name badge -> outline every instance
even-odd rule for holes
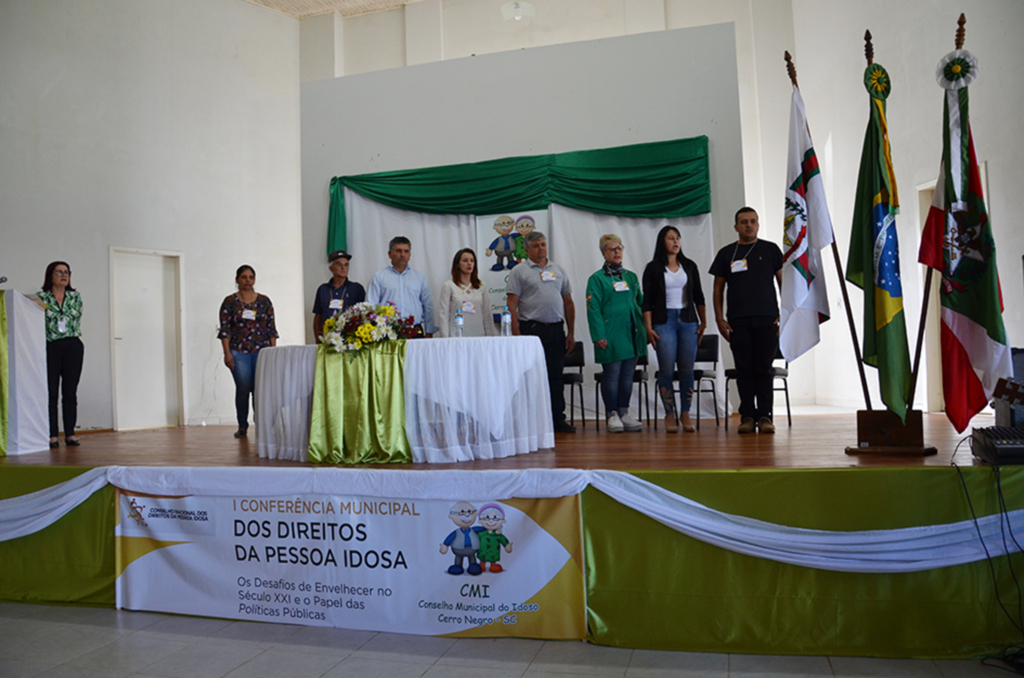
[[[615,291],[618,292],[628,291],[629,289],[628,283],[625,281],[615,281],[613,285]]]
[[[244,309],[242,313],[242,319],[247,320],[256,320],[256,314],[255,310],[251,309]]]
[[[329,309],[334,310],[343,309],[343,299],[331,299],[329,305]]]
[[[553,271],[541,271],[541,280],[545,282],[550,282],[555,280],[555,275]]]
[[[462,302],[462,310],[463,314],[470,313],[476,314],[476,304],[472,301],[466,300]]]
[[[746,259],[739,259],[741,260],[731,261],[731,271],[735,273],[736,272],[740,272],[747,271],[748,269],[747,263]]]
[[[63,333],[67,331],[67,322],[63,319],[59,319],[57,324],[58,332]]]

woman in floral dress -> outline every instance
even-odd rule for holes
[[[258,352],[263,348],[276,345],[278,335],[275,324],[273,305],[269,298],[254,291],[255,271],[250,265],[243,265],[236,270],[237,292],[226,297],[220,307],[220,330],[218,334],[223,346],[225,364],[232,372],[236,387],[236,408],[238,427],[234,435],[239,438],[247,436],[249,401],[254,392],[255,375]]]
[[[80,446],[80,439],[74,434],[77,417],[77,389],[84,362],[84,346],[80,338],[81,334],[82,299],[79,293],[71,285],[71,268],[65,261],[53,261],[47,267],[41,292],[37,294],[39,302],[45,311],[48,385],[49,397],[50,448],[59,447],[58,400],[58,390],[61,396],[65,443],[69,446]]]

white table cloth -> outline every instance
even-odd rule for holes
[[[313,387],[315,376],[316,346],[299,346],[268,347],[260,350],[257,362],[255,400],[255,423],[259,456],[274,459],[308,461],[309,433]]]
[[[5,299],[7,321],[8,361],[8,395],[9,409],[7,455],[20,455],[49,449],[48,381],[47,376],[45,314],[42,308],[15,290],[0,290]]]
[[[537,337],[477,337],[408,341],[404,369],[406,435],[412,449],[414,462],[442,463],[504,457],[555,447],[544,353]],[[262,349],[257,366],[256,387],[256,424],[258,453],[262,457],[308,461],[309,428],[316,353],[316,346],[294,346]]]

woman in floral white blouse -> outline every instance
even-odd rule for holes
[[[84,361],[84,346],[81,340],[80,324],[82,313],[82,300],[80,295],[71,285],[71,268],[65,261],[54,261],[47,266],[42,291],[36,295],[45,311],[47,350],[47,366],[49,401],[50,448],[58,448],[58,390],[61,396],[65,443],[69,446],[80,446],[80,440],[75,434],[77,415],[77,389]]]
[[[268,346],[276,346],[278,334],[276,329],[273,305],[268,297],[254,292],[255,272],[251,266],[243,265],[236,270],[237,292],[226,297],[220,309],[220,329],[218,336],[222,342],[225,364],[232,372],[236,386],[236,408],[238,427],[234,435],[239,438],[247,435],[250,396],[254,393],[256,365],[259,350]]]

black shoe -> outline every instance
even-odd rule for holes
[[[76,437],[69,438],[65,436],[65,444],[68,446],[72,446],[76,447],[81,445],[81,440]]]
[[[237,438],[243,438],[247,437],[247,429],[238,429],[233,435]]]
[[[576,427],[563,420],[554,424],[554,432],[559,433],[576,433]]]
[[[49,442],[49,446],[51,449],[55,449],[59,448],[59,441],[58,439],[54,439]]]

